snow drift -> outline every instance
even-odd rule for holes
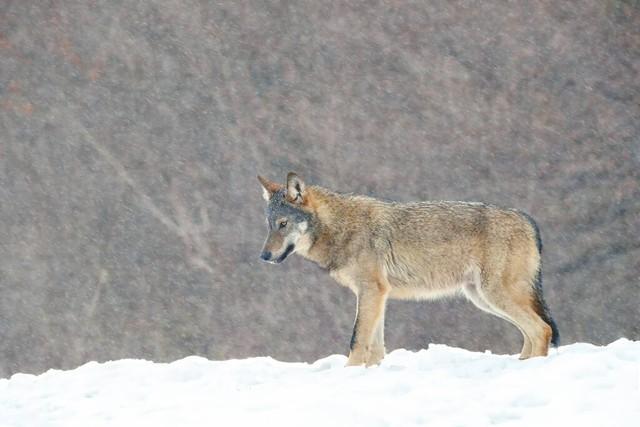
[[[640,417],[640,343],[621,339],[605,347],[583,344],[563,346],[548,357],[519,361],[517,357],[474,352],[432,344],[429,349],[416,352],[397,350],[388,355],[381,366],[372,368],[344,368],[346,356],[333,355],[311,364],[279,362],[270,358],[256,358],[243,360],[211,361],[198,357],[190,357],[167,364],[138,360],[124,360],[101,363],[92,362],[70,371],[50,371],[38,376],[19,374],[0,380],[0,426],[237,426],[242,425],[341,426],[482,426],[493,425],[512,426],[569,425],[592,426],[636,426]]]

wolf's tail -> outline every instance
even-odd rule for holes
[[[534,290],[535,296],[534,303],[534,307],[537,313],[551,328],[552,332],[551,343],[554,347],[558,347],[560,340],[559,330],[556,323],[552,317],[549,309],[543,297],[542,282],[542,276],[541,265],[535,278]]]
[[[542,261],[541,259],[538,271],[536,275],[534,286],[534,308],[537,314],[551,327],[552,331],[551,344],[555,347],[559,346],[560,340],[559,330],[556,323],[552,317],[549,309],[543,297],[542,280]],[[519,211],[524,216],[534,229],[537,248],[541,258],[542,255],[542,242],[539,227],[533,218],[525,212]]]

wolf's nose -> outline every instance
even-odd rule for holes
[[[267,251],[263,252],[262,253],[260,256],[261,259],[265,261],[269,261],[271,258],[271,252]]]

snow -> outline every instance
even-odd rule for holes
[[[310,364],[281,362],[268,358],[220,361],[191,356],[168,364],[137,360],[122,360],[103,363],[91,362],[71,371],[51,370],[41,375],[16,374],[0,381],[0,426],[252,426],[256,425],[301,426],[487,426],[491,425],[510,426],[571,425],[590,426],[638,426],[640,418],[640,342],[621,339],[603,348],[586,343],[562,346],[548,357],[519,361],[516,356],[473,352],[441,345],[431,345],[428,350],[416,352],[397,350],[390,353],[380,366],[371,368],[345,368],[346,356],[333,355]]]

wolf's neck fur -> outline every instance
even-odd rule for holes
[[[342,267],[344,260],[353,255],[353,250],[360,246],[357,241],[364,235],[363,231],[369,228],[372,224],[373,205],[385,204],[371,197],[342,195],[318,186],[307,187],[305,205],[309,211],[313,212],[312,221],[310,225],[311,241],[308,249],[301,255],[323,267],[332,270]]]

